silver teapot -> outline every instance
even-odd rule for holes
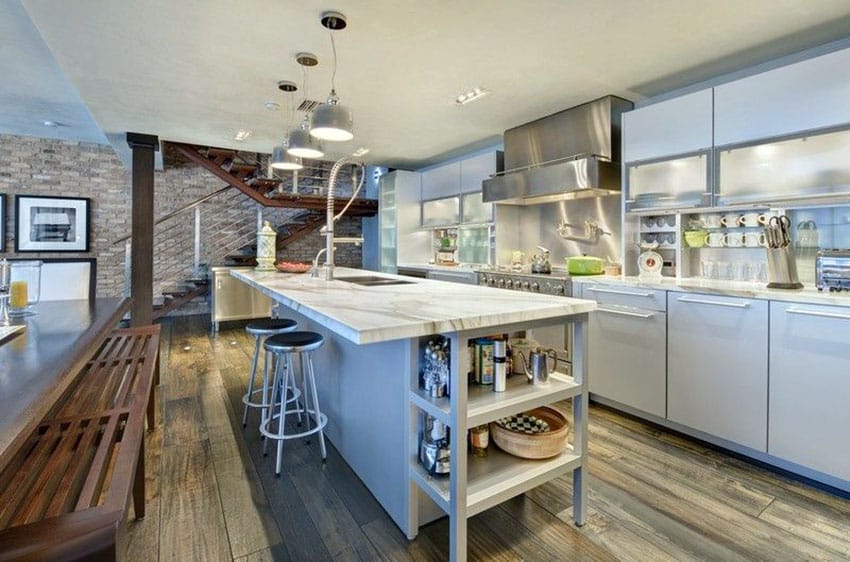
[[[556,370],[558,358],[557,353],[554,349],[544,349],[539,347],[534,350],[528,352],[528,361],[522,351],[517,351],[522,361],[524,372],[527,377],[530,384],[541,385],[547,384],[550,371],[548,359],[552,358],[552,372]]]

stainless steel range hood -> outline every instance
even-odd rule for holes
[[[620,156],[620,135],[621,113],[634,108],[631,102],[615,96],[608,96],[505,131],[504,171],[483,182],[483,198],[485,202],[525,205],[585,197],[619,194],[621,181]]]

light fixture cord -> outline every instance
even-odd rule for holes
[[[329,30],[332,48],[333,58],[332,83],[332,92],[335,92],[335,77],[337,69],[337,55],[335,45],[334,35],[332,30]]]

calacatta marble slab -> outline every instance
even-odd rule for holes
[[[487,328],[563,317],[590,312],[597,308],[594,301],[406,277],[348,268],[336,268],[334,280],[327,281],[304,274],[289,274],[276,272],[232,271],[231,275],[249,284],[278,302],[303,314],[354,343],[365,344],[433,334]],[[407,280],[411,284],[368,287],[346,282],[343,277],[368,276]]]

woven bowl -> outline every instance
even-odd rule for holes
[[[504,451],[515,456],[528,459],[543,459],[553,457],[563,452],[566,446],[569,425],[565,417],[555,409],[547,407],[540,407],[524,413],[535,416],[547,422],[550,428],[549,432],[534,434],[526,434],[507,429],[495,422],[490,423],[490,433],[494,442]]]

